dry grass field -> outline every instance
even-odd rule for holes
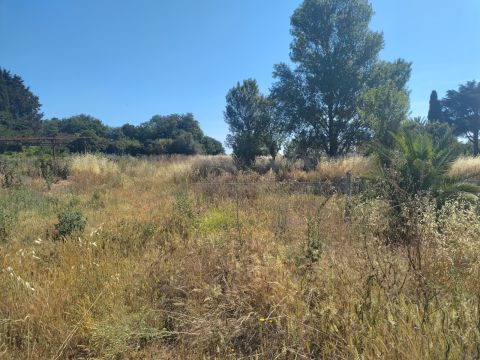
[[[278,161],[274,171],[239,172],[228,157],[154,158],[150,159],[114,158],[89,155],[68,158],[69,176],[50,185],[28,164],[16,164],[10,179],[4,176],[0,193],[0,359],[442,359],[479,358],[480,352],[480,223],[476,208],[452,199],[437,213],[431,200],[419,198],[410,224],[416,240],[414,246],[391,245],[385,238],[388,228],[388,208],[382,198],[358,191],[349,199],[340,191],[326,192],[304,182],[321,182],[334,185],[350,169],[355,180],[375,170],[371,159],[357,158],[323,162],[311,173]],[[478,160],[463,160],[451,168],[453,173],[480,169]],[[266,168],[259,160],[257,168]]]

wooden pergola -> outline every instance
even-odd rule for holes
[[[35,145],[50,144],[52,148],[52,155],[54,160],[56,156],[56,150],[57,146],[70,143],[77,140],[87,140],[91,137],[68,135],[63,135],[61,136],[55,136],[51,137],[41,136],[37,137],[33,136],[26,136],[24,137],[20,136],[4,137],[0,137],[0,143],[18,143],[22,145]]]

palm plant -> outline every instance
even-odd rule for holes
[[[443,141],[434,141],[431,135],[421,123],[410,123],[396,134],[392,134],[395,141],[395,149],[389,149],[378,147],[386,198],[391,207],[393,224],[392,233],[397,239],[403,242],[409,242],[409,232],[408,225],[416,209],[416,198],[424,196],[430,196],[436,201],[437,207],[441,207],[448,199],[461,194],[471,200],[477,200],[477,196],[480,192],[480,187],[468,181],[472,174],[466,175],[452,175],[448,172],[458,155],[456,149],[445,145],[449,143],[447,138]]]
[[[421,126],[405,127],[397,134],[392,135],[395,141],[395,148],[391,150],[382,149],[382,157],[388,157],[389,161],[383,169],[386,178],[395,193],[399,193],[404,197],[431,194],[441,205],[448,198],[460,194],[467,194],[471,196],[480,192],[480,187],[467,182],[473,174],[458,175],[454,176],[449,174],[450,167],[458,156],[457,149],[446,145],[450,143],[448,139],[434,142],[431,135]]]

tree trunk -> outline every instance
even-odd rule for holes
[[[337,155],[338,149],[338,145],[337,141],[338,141],[335,130],[334,118],[333,111],[333,107],[332,105],[328,105],[328,140],[329,144],[328,145],[327,154],[329,157],[333,157]]]
[[[479,129],[476,129],[473,133],[473,154],[475,157],[478,156],[479,152]]]

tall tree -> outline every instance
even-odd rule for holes
[[[439,101],[437,92],[434,89],[431,93],[429,102],[429,106],[428,119],[430,122],[437,121],[442,121],[444,117],[443,115],[440,101]]]
[[[226,145],[232,148],[234,156],[245,166],[249,166],[255,161],[255,157],[262,154],[264,119],[265,99],[260,93],[256,80],[252,79],[244,80],[242,84],[239,83],[228,92],[226,98],[227,105],[224,114],[225,120],[229,127],[230,134],[227,137]]]
[[[459,86],[458,90],[448,90],[446,96],[442,101],[444,112],[449,123],[453,124],[454,130],[457,135],[464,136],[468,138],[472,143],[474,157],[479,154],[480,117],[480,82],[470,81],[465,84]]]
[[[208,136],[204,136],[201,142],[202,145],[204,150],[205,154],[210,155],[216,155],[225,154],[225,150],[221,142],[213,138]]]
[[[38,97],[33,94],[28,87],[25,86],[22,79],[17,75],[12,75],[9,71],[0,68],[0,134],[24,134],[37,132],[41,128],[43,114],[40,111],[40,105]]]
[[[392,134],[397,132],[400,128],[403,122],[407,119],[409,110],[409,92],[406,87],[408,81],[411,73],[411,64],[402,60],[398,60],[392,63],[381,61],[376,65],[372,74],[369,84],[370,88],[365,91],[361,96],[358,111],[360,117],[368,126],[376,146],[389,147],[394,146],[394,139]]]
[[[301,142],[308,143],[314,148],[321,148],[328,156],[336,156],[350,151],[366,132],[366,127],[357,114],[359,99],[366,89],[374,68],[378,61],[378,55],[383,46],[383,34],[369,30],[369,23],[373,14],[372,8],[367,0],[305,0],[291,17],[291,32],[294,38],[291,47],[291,60],[297,65],[293,71],[285,64],[275,65],[274,76],[279,81],[272,87],[272,93],[282,110],[284,116],[288,121],[288,128],[298,136],[302,136]]]
[[[372,88],[365,92],[362,98],[362,104],[359,110],[360,117],[365,120],[372,132],[373,139],[376,144],[385,147],[390,147],[394,145],[394,138],[393,134],[399,130],[403,122],[407,119],[409,108],[409,100],[408,93],[395,87],[391,82],[387,82],[379,87]]]

